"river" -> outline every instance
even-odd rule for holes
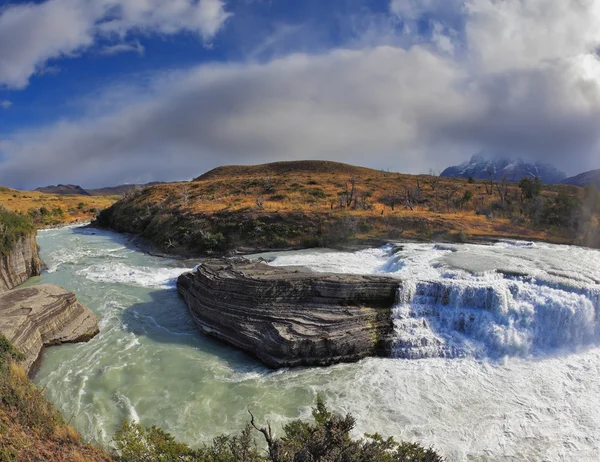
[[[48,348],[35,380],[64,415],[87,439],[108,445],[123,418],[159,426],[193,446],[222,433],[235,432],[246,424],[250,408],[260,422],[270,421],[277,428],[291,419],[308,418],[317,393],[322,392],[334,410],[353,413],[357,420],[356,434],[377,432],[434,446],[450,461],[597,461],[600,453],[600,325],[596,318],[600,307],[600,252],[582,248],[508,241],[491,246],[408,244],[395,255],[390,247],[347,253],[318,250],[267,255],[274,265],[306,265],[318,271],[389,274],[405,280],[395,312],[396,336],[395,358],[376,358],[326,368],[269,370],[248,355],[198,333],[174,287],[177,276],[191,268],[176,261],[144,254],[128,244],[126,237],[111,232],[81,228],[65,228],[39,232],[38,239],[48,270],[26,284],[56,283],[72,291],[99,316],[101,333],[89,343]]]

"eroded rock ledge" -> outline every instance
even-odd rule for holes
[[[43,266],[43,262],[41,261],[34,233],[31,235],[17,239],[12,249],[5,255],[0,255],[0,292],[9,290],[21,284],[31,277],[39,275]]]
[[[79,303],[73,293],[54,285],[39,285],[32,287],[11,290],[0,294],[0,332],[6,336],[26,357],[22,364],[28,373],[39,356],[43,347],[57,344],[87,341],[93,337],[99,332],[97,319],[93,312]]]
[[[251,262],[245,259],[210,260],[199,266],[196,271],[181,275],[176,286],[185,300],[194,319],[202,331],[252,353],[270,367],[329,365],[333,363],[355,361],[368,356],[387,355],[390,349],[393,327],[391,312],[401,281],[390,277],[316,273],[301,267],[273,267],[261,262]]]

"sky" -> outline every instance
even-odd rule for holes
[[[600,167],[600,0],[49,0],[27,1],[0,0],[0,184],[21,189],[61,183],[77,184],[90,188],[120,184],[191,179],[216,166],[227,164],[254,164],[281,160],[324,159],[407,173],[423,173],[463,162],[476,153],[510,156],[552,164],[571,175]]]

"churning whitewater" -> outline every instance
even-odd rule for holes
[[[394,359],[370,358],[357,363],[323,368],[270,371],[248,355],[198,333],[174,287],[177,276],[195,266],[144,254],[128,245],[125,237],[110,232],[79,228],[42,231],[38,239],[48,271],[28,283],[57,283],[75,292],[100,318],[101,335],[86,344],[68,345],[48,349],[36,379],[60,410],[88,438],[107,445],[122,419],[157,425],[193,446],[222,433],[235,432],[246,424],[249,407],[261,421],[269,420],[277,427],[292,419],[307,417],[318,392],[323,393],[334,410],[352,413],[358,421],[357,435],[367,431],[433,445],[450,461],[486,460],[495,461],[596,461],[600,450],[600,331],[600,252],[591,249],[524,242],[504,242],[493,245],[404,244],[350,253],[316,250],[260,255],[274,265],[304,265],[315,270],[362,274],[385,273],[403,280],[394,312],[396,333]]]

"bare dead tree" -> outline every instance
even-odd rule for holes
[[[383,196],[379,201],[385,205],[390,207],[393,212],[394,210],[396,205],[402,203],[402,196],[399,192],[395,191],[391,191],[391,192]]]
[[[442,192],[441,195],[442,199],[445,201],[448,213],[449,211],[450,213],[452,202],[452,200],[456,194],[461,188],[461,184],[457,186],[446,186]]]
[[[277,443],[274,439],[272,429],[270,423],[267,423],[267,428],[263,427],[260,427],[256,425],[254,416],[250,410],[248,410],[251,417],[251,426],[261,433],[262,433],[267,443],[269,454],[271,461],[275,462],[279,462],[279,456],[277,448]]]
[[[189,201],[190,195],[190,190],[189,185],[185,184],[180,185],[180,190],[182,198],[182,205],[187,205]]]
[[[269,193],[272,192],[273,188],[272,182],[272,178],[270,176],[265,178],[264,179],[263,188],[265,193]]]
[[[264,202],[262,197],[260,196],[258,196],[255,200],[256,207],[260,210],[262,210],[264,207]]]
[[[364,210],[368,210],[372,207],[369,203],[369,199],[372,197],[372,193],[369,191],[362,191],[360,194],[360,205]]]
[[[349,181],[345,183],[345,197],[346,207],[350,207],[354,201],[354,208],[356,208],[357,197],[356,184],[356,179],[354,176],[349,179]]]
[[[496,184],[496,189],[500,199],[501,204],[503,205],[507,202],[506,201],[509,191],[509,187],[508,182],[506,177],[502,177],[501,181]]]
[[[441,181],[441,178],[437,172],[431,169],[430,168],[429,174],[430,176],[431,177],[424,181],[425,184],[429,185],[432,191],[436,191],[437,188]]]
[[[493,177],[494,171],[492,167],[487,167],[489,168],[485,171],[488,173],[490,183],[488,189],[488,185],[489,184],[485,183],[486,192],[489,196],[493,194],[494,184]]]

